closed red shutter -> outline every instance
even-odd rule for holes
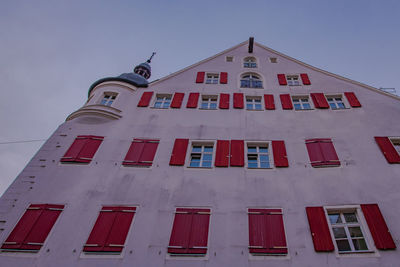
[[[344,93],[348,101],[352,107],[361,107],[361,103],[359,101],[354,92],[346,92]]]
[[[305,85],[311,85],[311,83],[309,79],[308,74],[303,74],[305,73],[301,74],[300,75],[304,86]]]
[[[159,140],[136,139],[134,139],[131,144],[129,149],[122,164],[125,166],[151,166],[158,146]]]
[[[202,83],[204,82],[205,72],[198,72],[197,75],[196,79],[196,83]]]
[[[272,145],[274,161],[275,167],[287,167],[289,166],[287,156],[286,149],[284,141],[280,140],[278,141],[272,141]]]
[[[149,106],[151,98],[152,98],[153,92],[143,92],[143,93],[140,100],[138,104],[138,107],[145,107]]]
[[[221,72],[220,75],[220,84],[227,84],[228,78],[228,76],[227,72]]]
[[[399,153],[398,153],[388,137],[375,137],[375,140],[385,157],[388,162],[389,163],[393,164],[394,163],[400,163],[400,157]]]
[[[229,94],[225,94],[221,93],[220,96],[219,108],[222,109],[229,109],[229,99],[230,95]]]
[[[168,253],[175,254],[206,254],[208,247],[208,235],[209,227],[210,209],[177,208],[176,211],[168,249]]]
[[[90,163],[93,157],[101,143],[104,137],[98,136],[77,136],[73,143],[67,151],[60,161],[63,162],[88,163]]]
[[[290,95],[291,94],[281,94],[280,97],[281,102],[282,106],[283,109],[285,110],[289,110],[293,109],[293,106],[292,101]]]
[[[310,139],[306,140],[306,144],[310,160],[311,166],[315,167],[334,166],[340,166],[340,162],[332,142],[331,139]]]
[[[176,139],[174,145],[170,160],[170,165],[182,166],[185,164],[185,160],[187,149],[188,144],[189,140],[187,139]]]
[[[244,107],[244,97],[243,93],[234,93],[233,97],[234,99],[234,108],[239,109],[243,109]]]
[[[274,96],[271,94],[264,94],[265,109],[268,110],[273,110],[275,109]]]
[[[60,161],[63,162],[74,162],[78,156],[80,151],[82,150],[87,142],[90,138],[90,136],[77,136],[76,138],[67,151],[61,159]]]
[[[334,250],[334,246],[332,241],[330,232],[325,213],[323,207],[306,207],[306,211],[309,224],[313,242],[315,251],[320,252],[329,252]]]
[[[285,74],[277,74],[278,80],[280,85],[287,85],[287,82]]]
[[[231,154],[230,161],[230,166],[244,167],[244,140],[231,140],[231,145],[230,150]]]
[[[190,93],[189,96],[187,104],[187,106],[185,107],[190,108],[197,108],[199,96],[199,93]]]
[[[287,247],[283,222],[282,213],[282,209],[248,209],[249,217],[249,252],[253,254],[287,254]]]
[[[362,204],[361,206],[362,210],[375,244],[377,248],[382,250],[395,249],[396,246],[391,235],[383,216],[377,204]]]
[[[173,99],[171,103],[171,108],[181,108],[182,102],[184,97],[184,93],[175,93]]]
[[[125,242],[136,208],[134,207],[103,207],[99,215],[87,241],[85,245],[83,251],[86,252],[121,252],[124,246]]]
[[[229,141],[227,140],[218,140],[217,143],[216,153],[215,164],[216,167],[228,167],[229,163]]]
[[[42,247],[50,231],[54,225],[59,215],[64,207],[64,205],[40,204],[31,204],[1,247],[1,249],[10,250],[28,250],[37,251]]]
[[[317,108],[326,109],[324,108],[329,108],[329,105],[326,99],[324,94],[322,93],[311,93],[311,97],[313,101],[315,107]]]

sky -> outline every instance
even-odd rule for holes
[[[152,80],[160,78],[220,52],[246,40],[251,36],[255,36],[255,41],[316,67],[376,87],[396,88],[400,93],[400,30],[400,1],[396,0],[337,0],[333,1],[323,0],[247,0],[193,1],[189,0],[103,1],[99,0],[73,1],[36,1],[2,0],[0,4],[0,81],[2,99],[0,103],[0,195],[7,189],[44,142],[66,118],[71,113],[81,107],[87,99],[87,93],[91,84],[103,77],[116,76],[133,70],[134,66],[146,60],[153,51],[157,52],[152,62]]]

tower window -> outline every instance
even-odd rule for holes
[[[116,93],[106,92],[105,91],[103,98],[100,103],[102,105],[111,106],[112,104],[115,100],[117,95]]]
[[[246,68],[257,68],[257,66],[256,59],[253,57],[248,57],[244,59],[243,67]]]
[[[262,81],[258,75],[254,74],[244,74],[241,79],[240,81],[241,83],[241,87],[244,88],[263,88],[262,83]]]
[[[168,94],[169,95],[163,95],[157,94],[155,103],[154,104],[154,108],[166,109],[169,108],[171,101],[172,95]]]
[[[218,84],[219,80],[219,74],[215,74],[207,73],[206,78],[206,84]]]

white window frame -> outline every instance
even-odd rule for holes
[[[171,94],[156,94],[155,100],[154,101],[152,107],[156,109],[169,109],[172,102],[173,95]],[[157,103],[160,102],[161,103],[161,107],[156,107],[156,103]],[[164,107],[165,103],[167,103],[169,102],[168,106],[166,107]],[[169,96],[169,101],[167,101],[167,99]],[[163,100],[161,100],[159,101],[159,98]]]
[[[252,68],[250,69],[254,68],[258,68],[258,63],[256,58],[251,56],[249,57],[245,57],[243,60],[243,68]]]
[[[118,93],[112,92],[104,92],[102,95],[102,99],[101,99],[99,104],[105,106],[112,106],[112,105],[116,100]],[[104,101],[105,103],[102,102]]]
[[[294,74],[289,74],[285,76],[287,77],[286,78],[288,86],[301,86],[302,84],[300,80],[300,75]]]
[[[200,109],[205,110],[217,110],[218,108],[218,99],[219,101],[218,95],[201,95],[200,104]],[[214,103],[215,101],[216,107],[214,108],[210,108],[211,104]],[[207,107],[203,107],[203,103],[207,103]],[[205,100],[206,99],[208,100]]]
[[[340,110],[349,109],[350,105],[345,101],[345,99],[342,94],[327,94],[329,95],[325,95],[325,97],[328,103],[330,109],[335,110]],[[341,102],[343,103],[344,107],[345,108],[338,108],[338,101],[337,102],[336,98],[341,98]],[[337,108],[332,108],[331,103],[332,102]],[[332,98],[333,100],[333,101],[329,101],[328,98]]]
[[[354,255],[358,255],[366,253],[377,253],[377,249],[372,241],[373,240],[366,221],[363,214],[361,207],[358,205],[344,205],[342,206],[325,206],[324,209],[329,229],[331,236],[332,243],[334,244],[336,255],[341,256],[350,254]],[[353,250],[354,248],[351,237],[349,233],[348,228],[346,228],[346,235],[350,245],[352,249],[351,251],[339,251],[334,234],[332,225],[329,218],[329,214],[333,213],[355,213],[358,221],[358,223],[339,224],[340,226],[343,225],[358,227],[360,227],[363,237],[368,248],[367,250]]]
[[[261,75],[254,73],[244,73],[240,75],[239,86],[241,88],[258,89],[263,89],[263,79]],[[250,86],[253,85],[253,82],[260,82],[261,86],[259,87],[254,87]],[[245,81],[243,80],[248,80],[249,84],[249,86],[242,86],[242,81]],[[251,76],[248,78],[243,78],[246,76]]]
[[[187,161],[187,168],[196,169],[211,169],[214,167],[214,163],[216,150],[216,144],[215,140],[192,140],[194,141],[190,141],[190,150],[187,156],[186,163]],[[190,166],[193,153],[194,154],[200,154],[200,166],[198,167],[194,166]],[[211,155],[211,164],[209,167],[205,166],[201,166],[204,161],[204,154],[212,154]],[[209,152],[204,153],[204,150],[205,146],[212,146],[214,150],[210,153],[207,153]],[[196,146],[201,146],[201,152],[193,152],[193,147],[195,147]]]
[[[260,96],[246,96],[246,110],[255,111],[261,111],[263,110],[262,103],[262,97]],[[255,100],[260,100],[260,109],[256,109],[256,104]],[[253,107],[249,109],[248,106],[248,104],[251,104],[252,106]],[[252,101],[247,101],[250,100]]]
[[[292,100],[294,110],[299,111],[303,111],[312,110],[314,109],[312,104],[311,99],[309,96],[310,95],[292,95],[291,98],[291,102]],[[300,99],[308,99],[308,103],[310,107],[311,108],[306,109],[304,108],[304,104]],[[296,109],[295,104],[295,99],[299,99],[300,101],[299,101],[301,108],[302,109]]]
[[[206,79],[205,84],[218,84],[219,82],[220,77],[219,73],[206,73],[205,77]]]
[[[400,137],[388,137],[390,141],[397,152],[399,156],[400,154]]]
[[[252,169],[256,170],[257,169],[271,169],[274,167],[273,160],[272,142],[270,141],[246,141],[245,144],[245,164],[247,169]],[[261,167],[260,154],[264,154],[265,153],[259,152],[259,147],[264,146],[266,145],[268,149],[268,159],[269,167]],[[249,162],[248,158],[249,154],[257,154],[257,167],[249,167]],[[248,151],[249,146],[251,147],[253,146],[257,147],[257,153],[249,153],[249,149]]]

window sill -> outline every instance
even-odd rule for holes
[[[337,253],[340,255],[347,255],[352,254],[350,255],[363,254],[368,254],[375,253],[375,251],[371,250],[368,250],[364,251],[341,251]]]
[[[213,109],[201,108],[198,109],[201,110],[217,110],[217,108]]]
[[[315,109],[295,109],[295,111],[310,111]]]
[[[258,168],[247,167],[247,169],[252,170],[265,169],[274,169],[271,167],[266,168],[256,167]]]
[[[245,110],[252,111],[265,111],[262,109],[247,109]]]
[[[194,169],[201,169],[206,170],[213,169],[213,167],[197,167],[187,166],[187,168]]]

